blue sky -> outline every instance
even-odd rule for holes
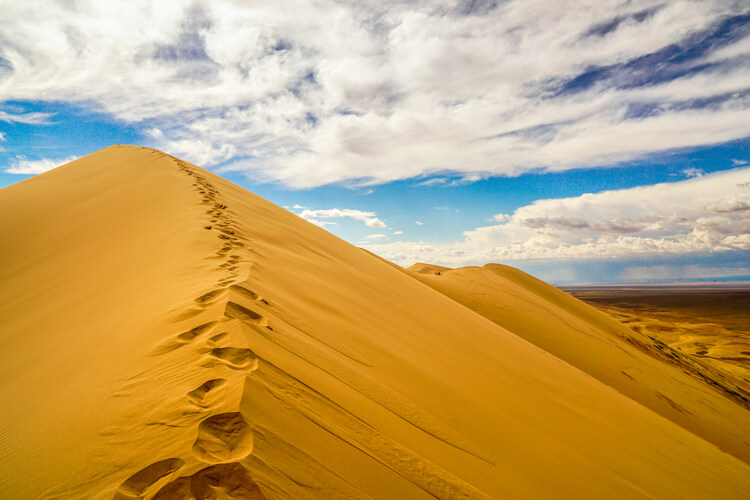
[[[160,5],[137,1],[90,4],[51,1],[42,14],[30,4],[0,1],[4,26],[0,39],[0,188],[117,142],[156,147],[211,170],[350,241],[403,265],[424,261],[451,266],[504,262],[556,283],[750,279],[750,8],[742,1],[643,1],[559,2],[541,1],[307,2],[255,3],[174,1]]]

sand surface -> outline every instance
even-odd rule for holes
[[[626,324],[517,269],[496,264],[479,267],[452,269],[415,263],[408,271],[413,276],[536,345],[564,360],[663,416],[693,432],[746,462],[750,463],[750,390],[745,380],[718,369],[666,344],[649,332]]]
[[[234,498],[749,498],[750,468],[747,463],[748,410],[716,388],[611,332],[630,328],[537,280],[513,277],[498,304],[522,296],[502,317],[459,298],[467,292],[490,299],[499,289],[479,276],[454,296],[429,281],[452,274],[407,273],[207,171],[154,150],[129,146],[114,146],[0,191],[0,340],[3,346],[0,383],[0,491],[2,498],[185,499]],[[617,364],[618,377],[603,361]]]

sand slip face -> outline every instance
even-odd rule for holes
[[[750,467],[712,444],[393,267],[268,202],[201,169],[154,150],[119,145],[0,191],[0,232],[3,236],[0,313],[3,318],[2,412],[0,489],[7,498],[433,498],[576,497],[744,498],[750,493]]]

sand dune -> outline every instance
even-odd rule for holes
[[[686,410],[683,421],[636,392],[628,395],[621,387],[550,348],[547,353],[513,328],[529,319],[526,304],[511,311],[508,325],[484,311],[478,312],[429,287],[400,270],[211,173],[157,151],[130,146],[114,146],[0,191],[0,255],[5,266],[0,271],[0,338],[4,348],[1,384],[0,489],[4,498],[296,498],[747,498],[750,493],[750,471],[741,448],[726,443],[741,434],[747,410],[689,377],[658,386],[647,354],[634,348],[629,376],[641,381],[643,395],[657,390]],[[578,310],[558,298],[540,293],[537,304],[574,316]],[[552,318],[536,323],[550,339],[565,332],[565,320]],[[608,358],[607,342],[583,347],[588,356]],[[618,326],[596,315],[585,318],[592,330]],[[699,401],[717,408],[698,412]],[[663,371],[663,378],[675,377],[679,370]]]
[[[750,464],[750,395],[742,382],[706,365],[644,333],[634,330],[560,290],[511,267],[494,264],[456,269],[441,268],[418,263],[407,270],[416,278],[619,391],[629,397]]]

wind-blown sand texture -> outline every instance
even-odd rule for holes
[[[207,171],[152,149],[114,146],[0,191],[0,311],[3,352],[0,417],[0,490],[3,498],[199,499],[218,498],[748,498],[750,490],[747,444],[730,443],[748,429],[748,410],[711,386],[618,339],[603,340],[603,332],[625,327],[564,294],[564,300],[540,283],[519,281],[503,298],[524,291],[537,297],[533,307],[522,301],[509,311],[506,324],[486,310],[481,313],[433,289],[399,269]],[[622,376],[575,363],[583,357],[622,363]],[[582,326],[589,343],[576,349],[565,325]],[[527,326],[558,349],[545,350],[521,331]],[[472,290],[495,294],[495,287],[477,282]],[[629,392],[618,382],[635,379]]]

